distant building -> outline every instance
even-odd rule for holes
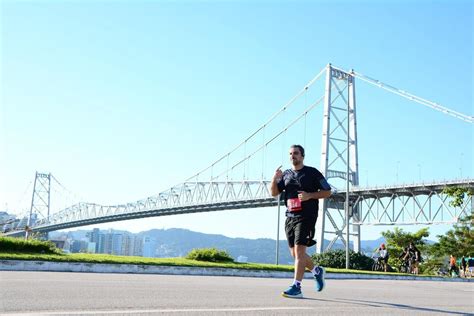
[[[112,237],[111,254],[118,255],[122,255],[122,244],[124,236],[120,233],[112,233]]]
[[[18,229],[21,228],[25,228],[23,227],[27,226],[28,222],[28,217],[25,217],[21,218],[17,225],[14,227]]]
[[[66,244],[66,240],[62,239],[64,240],[50,240],[56,247],[60,249],[64,249]]]
[[[71,253],[77,253],[84,252],[85,248],[86,248],[86,244],[82,241],[78,240],[73,240],[71,244],[70,249]]]
[[[128,256],[141,256],[142,254],[142,238],[132,234],[124,234],[123,238],[122,249],[122,254]]]
[[[16,216],[3,211],[1,211],[0,214],[0,226],[3,225],[10,223],[15,220]]]
[[[100,233],[99,236],[99,242],[98,249],[97,253],[106,253],[105,250],[106,238],[106,234],[102,233]]]
[[[156,255],[157,243],[155,239],[148,236],[144,236],[143,239],[143,257],[156,257]]]
[[[143,238],[140,236],[134,235],[133,238],[133,250],[131,253],[132,256],[142,256],[143,254]]]
[[[91,232],[87,233],[87,237],[88,237],[90,242],[95,244],[94,254],[95,253],[99,253],[100,251],[100,229],[96,228],[94,228]]]
[[[112,230],[108,231],[110,232],[104,234],[104,244],[103,253],[110,254],[112,254],[113,236]]]
[[[87,253],[96,253],[96,243],[94,242],[88,242],[87,245]]]
[[[95,228],[91,231],[86,233],[86,237],[91,243],[95,244],[95,248],[93,252],[90,248],[88,252],[103,253],[118,255],[133,256],[141,256],[142,252],[143,242],[142,237],[126,232],[116,232],[111,229],[102,233],[98,228]]]

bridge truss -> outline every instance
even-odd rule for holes
[[[44,232],[108,222],[142,218],[236,209],[244,209],[277,206],[279,202],[270,195],[269,189],[270,181],[262,180],[260,181],[232,181],[183,183],[159,194],[136,202],[118,205],[107,206],[91,203],[79,203],[37,221],[30,226],[34,232]],[[463,207],[453,207],[449,205],[449,197],[441,192],[447,185],[466,188],[474,190],[474,179],[441,183],[403,185],[378,188],[363,188],[355,187],[350,192],[350,198],[352,225],[360,226],[365,225],[397,225],[420,224],[436,224],[455,223],[461,218],[473,212],[473,198],[466,196]],[[345,240],[343,235],[344,225],[339,224],[337,218],[344,218],[345,191],[335,192],[328,200],[336,230],[332,233],[336,236],[330,243],[334,243],[339,238]],[[6,233],[6,235],[20,235],[24,231],[19,230]]]

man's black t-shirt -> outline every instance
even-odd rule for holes
[[[410,259],[414,261],[421,261],[421,252],[416,248],[410,248],[408,249],[409,257]]]
[[[318,213],[318,199],[312,199],[302,202],[301,203],[301,210],[290,212],[288,205],[288,200],[298,198],[298,191],[304,191],[310,193],[316,192],[322,190],[331,190],[331,188],[322,174],[315,168],[307,166],[304,166],[301,170],[295,170],[289,169],[284,171],[281,179],[277,184],[280,192],[285,191],[284,196],[286,207],[287,205],[286,217],[317,217]]]

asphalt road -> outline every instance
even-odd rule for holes
[[[466,315],[474,312],[474,283],[454,282],[375,280],[327,280],[326,289],[319,293],[314,292],[312,280],[304,280],[303,287],[304,299],[293,299],[283,298],[280,294],[292,280],[282,279],[230,277],[180,276],[155,275],[43,272],[31,272],[1,271],[0,276],[0,315],[209,315],[367,315],[447,314],[458,315]]]

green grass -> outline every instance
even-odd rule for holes
[[[150,258],[127,256],[119,256],[103,254],[49,254],[27,253],[4,253],[0,252],[0,260],[16,260],[68,262],[96,263],[109,264],[130,264],[143,265],[166,266],[201,267],[224,268],[229,268],[249,270],[282,271],[293,272],[293,265],[288,265],[262,264],[257,263],[215,262],[209,262],[185,259],[186,258]],[[401,273],[388,273],[357,270],[343,269],[325,268],[328,273],[339,273],[362,274],[373,275],[377,274],[396,275],[408,275]]]
[[[182,258],[151,258],[127,256],[118,256],[103,254],[64,254],[60,255],[50,254],[24,253],[0,253],[0,260],[37,260],[46,261],[69,262],[99,263],[114,264],[132,264],[145,265],[168,266],[202,267],[208,267],[246,269],[257,270],[284,271],[293,271],[293,266],[287,265],[259,264],[257,263],[237,263],[233,262],[223,263],[209,262],[193,260]]]

